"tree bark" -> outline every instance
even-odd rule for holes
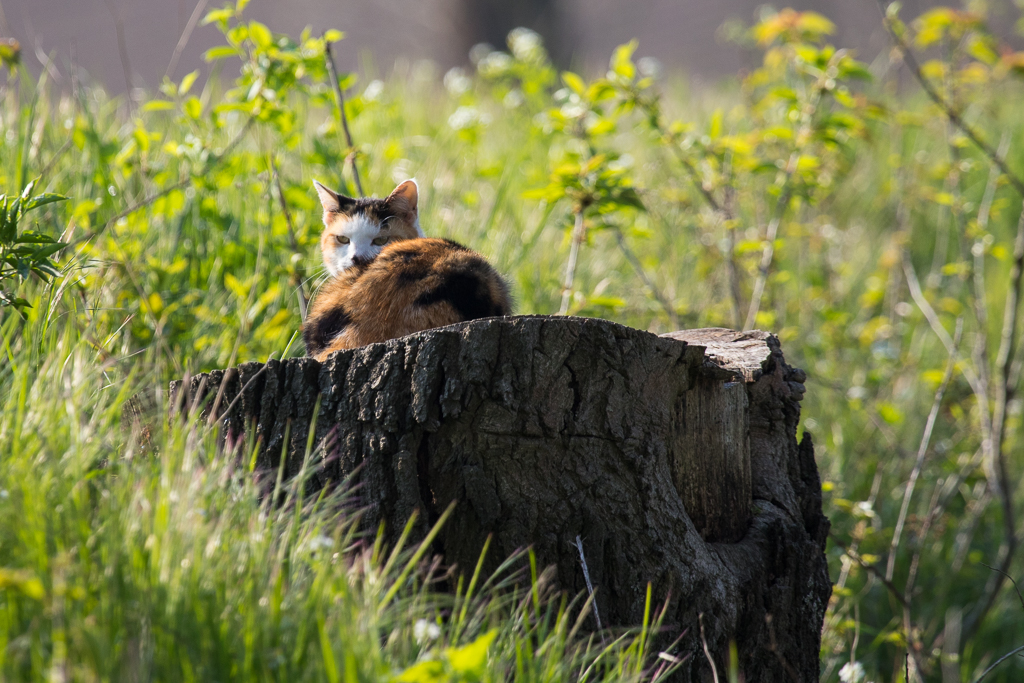
[[[829,522],[822,516],[820,484],[809,434],[796,438],[805,374],[785,364],[778,339],[765,333],[714,329],[677,332],[661,337],[601,320],[536,316],[473,321],[338,353],[322,364],[307,358],[247,364],[172,384],[171,396],[186,406],[216,407],[224,438],[260,441],[258,467],[276,472],[284,453],[286,476],[298,473],[306,456],[308,430],[319,399],[314,431],[314,487],[335,484],[354,474],[369,530],[383,523],[392,540],[416,509],[421,510],[421,535],[453,500],[458,504],[435,543],[447,562],[472,572],[488,534],[494,537],[484,569],[492,569],[515,550],[532,545],[540,564],[554,567],[557,585],[572,594],[587,590],[575,540],[580,536],[603,623],[631,627],[641,623],[648,582],[656,604],[667,603],[664,643],[683,635],[674,653],[689,656],[679,670],[679,680],[710,681],[712,674],[701,641],[698,615],[721,681],[726,675],[730,642],[735,642],[747,681],[818,681],[820,631],[831,590],[824,551]]]

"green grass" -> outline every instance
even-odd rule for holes
[[[342,490],[304,501],[302,479],[277,483],[275,491],[261,490],[247,464],[249,457],[217,448],[215,432],[174,422],[157,425],[153,440],[162,446],[159,459],[126,452],[119,426],[121,405],[142,378],[133,375],[116,387],[109,384],[113,367],[97,362],[94,349],[83,340],[92,330],[66,326],[48,336],[42,322],[21,323],[9,316],[3,324],[4,340],[12,341],[14,331],[47,339],[40,345],[15,343],[5,367],[1,433],[6,447],[0,467],[0,665],[4,680],[390,680],[400,674],[413,683],[436,680],[499,681],[511,670],[516,680],[645,680],[657,678],[640,632],[602,639],[577,635],[584,613],[553,592],[548,576],[522,574],[533,558],[514,556],[493,576],[465,576],[452,595],[443,590],[449,581],[427,553],[430,537],[416,548],[389,548],[359,531],[359,515]]]
[[[120,429],[120,405],[135,392],[193,372],[301,352],[297,283],[321,273],[316,248],[320,214],[311,179],[351,189],[338,123],[314,55],[300,88],[281,81],[281,100],[247,127],[249,111],[216,108],[243,100],[226,78],[200,78],[189,91],[162,97],[171,107],[133,107],[87,84],[77,100],[21,70],[0,84],[0,191],[15,195],[28,180],[72,198],[34,213],[40,230],[73,243],[58,256],[62,274],[51,283],[5,281],[33,304],[26,317],[0,308],[0,678],[7,680],[375,680],[391,678],[433,655],[409,676],[499,680],[648,680],[664,672],[640,633],[590,640],[574,632],[574,611],[537,576],[537,597],[507,591],[514,568],[451,595],[439,589],[437,571],[412,548],[388,550],[356,532],[358,512],[339,494],[302,501],[298,482],[281,482],[289,503],[275,509],[264,503],[243,454],[224,453],[205,429],[162,424],[155,433],[161,458],[132,457]],[[963,317],[962,367],[990,367],[997,351],[1020,201],[1005,181],[996,183],[987,225],[977,224],[989,179],[988,161],[946,127],[940,113],[914,92],[897,94],[889,73],[856,90],[881,108],[861,115],[863,131],[819,154],[833,181],[814,184],[783,216],[757,325],[780,335],[788,361],[809,371],[802,426],[813,434],[835,539],[827,551],[835,590],[822,641],[823,680],[837,681],[842,664],[856,659],[871,680],[902,681],[907,638],[921,645],[934,681],[943,665],[968,681],[1021,642],[1024,608],[1008,584],[952,659],[931,652],[978,608],[1005,540],[1003,511],[981,458],[980,403],[958,369],[945,393],[895,559],[892,585],[902,591],[916,562],[910,630],[894,593],[851,557],[885,569],[907,482],[948,356],[907,289],[905,256],[950,335]],[[421,223],[428,235],[454,238],[486,254],[510,280],[520,314],[557,312],[573,220],[573,197],[546,203],[523,195],[548,183],[552,165],[581,152],[581,140],[545,125],[544,112],[562,107],[549,66],[522,58],[523,104],[510,108],[508,81],[471,75],[468,90],[421,65],[351,88],[349,110],[364,187],[380,196],[411,175],[421,183]],[[774,171],[734,175],[735,223],[726,225],[710,210],[670,148],[633,113],[616,114],[614,132],[590,141],[618,158],[646,208],[587,216],[591,230],[581,252],[570,310],[657,332],[668,331],[670,320],[617,245],[616,228],[685,327],[733,326],[726,244],[733,234],[743,297],[749,297],[780,182]],[[667,117],[691,124],[681,147],[715,193],[725,188],[715,136],[762,132],[779,112],[758,107],[750,82],[697,89],[672,75],[658,85]],[[1009,79],[963,90],[971,120],[990,141],[1008,135],[1010,168],[1024,169],[1023,88]],[[1009,401],[1005,448],[1016,515],[1021,511],[1021,400]],[[985,275],[985,321],[979,321],[971,295],[977,242]],[[1013,657],[985,680],[1009,682],[1024,676],[1024,661]],[[277,165],[299,250],[294,251],[271,169]],[[485,117],[456,130],[458,107],[471,107]],[[183,186],[114,221],[125,210],[181,181]],[[1020,554],[1008,568],[1021,584]]]

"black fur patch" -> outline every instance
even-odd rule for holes
[[[361,198],[355,199],[339,194],[339,202],[341,206],[340,213],[350,217],[361,214],[370,220],[382,225],[386,224],[387,220],[397,215],[393,208],[385,199],[375,198]]]
[[[468,248],[452,240],[445,238],[441,238],[445,243],[459,251],[469,251]]]
[[[398,271],[398,279],[400,283],[407,284],[418,282],[428,276],[432,272],[428,264],[417,264],[407,266]]]
[[[420,295],[415,301],[416,305],[425,306],[445,300],[454,307],[464,321],[504,315],[508,313],[501,304],[492,297],[487,282],[480,273],[462,271],[448,274],[441,285]]]
[[[312,356],[317,354],[327,347],[332,340],[350,324],[351,318],[343,308],[339,307],[330,310],[314,319],[307,319],[303,326],[303,336],[306,347],[307,355]]]
[[[388,253],[386,257],[386,262],[398,266],[398,279],[400,283],[407,284],[418,282],[429,275],[431,271],[431,265],[422,260],[416,261],[421,252],[414,248],[396,249]]]

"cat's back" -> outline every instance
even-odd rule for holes
[[[324,287],[311,308],[304,327],[307,352],[321,361],[336,350],[356,347],[458,322],[511,314],[511,302],[506,283],[483,256],[453,241],[433,238],[417,238],[388,244],[369,265],[349,269]]]

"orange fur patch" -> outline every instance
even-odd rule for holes
[[[323,288],[310,308],[304,328],[308,354],[322,361],[335,351],[387,340],[427,329],[479,318],[511,314],[511,304],[506,283],[482,256],[449,240],[428,238],[417,238],[388,243],[371,263],[348,268]]]

